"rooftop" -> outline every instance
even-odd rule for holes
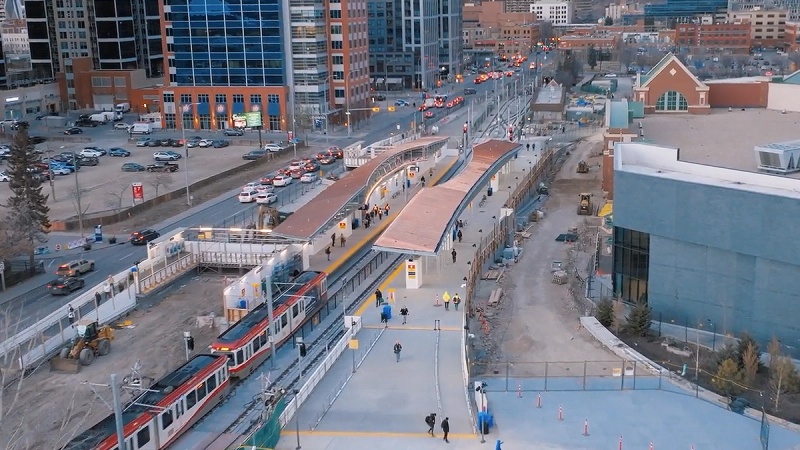
[[[540,89],[535,100],[535,104],[559,104],[563,102],[564,96],[564,90],[562,86],[554,86],[552,82],[551,84]]]
[[[734,110],[730,112],[726,109],[713,109],[709,115],[677,115],[655,114],[635,122],[642,122],[645,134],[643,138],[655,144],[679,148],[681,161],[751,172],[758,172],[754,148],[758,146],[797,140],[800,136],[800,113],[786,113],[764,109]],[[800,174],[779,176],[800,178]]]

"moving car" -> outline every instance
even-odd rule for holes
[[[253,190],[259,190],[257,189],[261,186],[261,182],[249,182],[243,187],[242,191],[245,192]]]
[[[465,96],[466,95],[473,95],[477,93],[477,90],[473,88],[465,88],[463,92]]]
[[[225,129],[223,133],[226,136],[243,136],[244,134],[245,133],[241,130],[228,128],[230,129]]]
[[[341,148],[334,146],[327,148],[327,153],[337,159],[342,159],[343,157],[343,152]]]
[[[128,151],[124,149],[116,147],[114,147],[109,149],[108,154],[113,157],[127,157],[131,155],[130,151]]]
[[[257,160],[264,156],[267,152],[264,150],[253,150],[243,155],[242,158],[245,160]]]
[[[424,115],[425,118],[428,119],[435,117],[435,114],[431,111],[426,111]]]
[[[258,192],[256,199],[257,204],[271,204],[277,202],[278,198],[276,194],[271,192]]]
[[[146,169],[147,172],[175,172],[179,170],[179,166],[180,165],[164,161],[156,161],[156,162],[147,166]]]
[[[283,149],[282,148],[279,144],[269,143],[264,146],[264,150],[271,152],[279,152]]]
[[[82,260],[74,260],[60,265],[56,271],[56,275],[63,277],[72,277],[81,275],[95,270],[95,264],[93,260],[80,259]]]
[[[126,131],[130,129],[131,125],[124,123],[120,123],[122,122],[114,124],[114,129],[117,130],[126,130]]]
[[[155,161],[176,161],[180,159],[180,155],[170,151],[164,151],[162,152],[157,152],[153,153],[153,157]]]
[[[83,279],[75,277],[67,277],[53,280],[47,284],[47,288],[52,295],[67,295],[74,291],[84,287],[85,283]]]
[[[130,237],[130,242],[134,245],[143,245],[161,236],[156,230],[150,229],[144,229],[142,230],[133,232]]]
[[[309,172],[304,174],[303,174],[301,178],[300,179],[301,182],[306,183],[311,183],[316,182],[319,178],[317,174],[313,172]]]
[[[146,167],[140,164],[134,163],[124,163],[122,166],[122,171],[125,172],[138,172],[145,171]]]
[[[260,178],[260,182],[262,186],[269,185],[267,186],[272,186],[275,175],[273,174],[267,174]]]
[[[44,143],[47,139],[45,137],[39,136],[29,136],[29,142],[35,145],[38,144]]]
[[[295,160],[294,160],[290,162],[289,167],[288,165],[289,170],[295,170],[302,169],[300,168],[304,165],[303,162]]]
[[[402,99],[399,99],[395,100],[395,106],[404,107],[409,105],[410,104],[406,101]]]
[[[258,193],[255,189],[250,189],[252,190],[247,190],[240,193],[237,197],[240,203],[250,203],[255,202],[257,197]]]
[[[318,158],[319,163],[323,165],[327,165],[331,164],[335,162],[335,157],[329,156],[324,156],[320,158]]]
[[[279,175],[275,177],[274,177],[272,182],[273,186],[280,187],[289,186],[287,185],[291,184],[292,180],[291,176],[283,175]]]
[[[25,121],[15,121],[10,125],[11,130],[27,129],[30,125],[29,122]]]

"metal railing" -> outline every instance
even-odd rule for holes
[[[175,277],[181,275],[187,271],[196,267],[197,262],[195,253],[190,253],[169,264],[162,268],[155,271],[151,274],[139,279],[139,293],[145,293],[150,290]]]

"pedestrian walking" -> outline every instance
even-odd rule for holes
[[[444,302],[444,307],[446,311],[449,311],[449,307],[450,301],[451,300],[449,296],[446,296],[443,298]]]
[[[382,291],[381,293],[380,289],[376,289],[375,293],[376,305],[374,306],[379,307],[383,302]]]
[[[462,243],[463,235],[462,231],[459,229],[457,233],[458,242],[461,243]]]
[[[340,243],[340,247],[345,247],[346,239],[342,232],[339,239]]]
[[[461,299],[457,293],[453,295],[453,300],[455,311],[458,311],[459,304],[461,303]]]
[[[335,247],[336,241],[336,234],[335,231],[331,236],[332,245],[330,246]]]
[[[73,324],[75,319],[75,312],[74,308],[70,305],[69,304],[68,313],[68,319],[70,324]]]
[[[388,216],[389,214],[390,209],[390,205],[387,203],[385,206],[385,215]]]
[[[379,220],[382,220],[383,214],[383,210],[379,209],[377,213],[378,215]]]
[[[422,176],[420,180],[422,187],[425,187],[425,183],[426,181],[424,176]]]
[[[443,440],[447,443],[449,443],[448,437],[450,429],[449,424],[449,419],[450,418],[446,417],[445,418],[441,423],[441,425],[440,425],[444,435]]]
[[[386,328],[388,328],[388,318],[386,313],[385,312],[381,312],[380,315],[381,323],[385,325],[383,326]]]
[[[96,291],[95,293],[95,297],[96,305],[100,305],[101,301],[102,301],[102,297],[99,291]]]
[[[111,297],[111,283],[110,285],[107,281],[104,285],[104,292],[106,300],[110,299]]]
[[[452,257],[453,263],[456,263],[457,259],[457,253],[455,249],[452,249],[451,253]]]
[[[331,249],[330,245],[329,247],[328,245],[325,250],[326,258],[327,256],[327,261],[330,261]]]
[[[396,362],[400,363],[399,362],[400,360],[400,356],[402,349],[402,347],[398,340],[395,344],[393,350],[396,357]]]
[[[428,432],[432,437],[435,437],[434,432],[435,423],[436,417],[436,413],[431,413],[430,415],[426,416],[425,421],[425,422],[428,426],[429,427]]]
[[[401,307],[400,314],[403,320],[402,323],[402,324],[406,324],[407,320],[407,317],[409,313],[408,308],[404,305],[402,309]]]
[[[432,177],[433,175],[433,168],[430,168],[429,172],[429,176]]]

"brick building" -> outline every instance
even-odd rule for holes
[[[784,45],[783,46],[785,50],[789,52],[800,51],[800,22],[787,22],[785,25]]]
[[[669,53],[645,75],[638,75],[634,88],[634,100],[644,104],[645,113],[680,112],[686,112],[692,114],[706,114],[710,113],[709,98],[709,88],[689,71],[674,54]]]
[[[788,16],[788,11],[782,10],[754,10],[752,11],[733,11],[728,13],[727,17],[729,22],[734,23],[749,23],[750,29],[751,45],[755,47],[769,47],[782,46],[785,39],[785,29]]]
[[[574,34],[563,36],[560,38],[558,46],[560,50],[571,49],[585,49],[592,47],[599,49],[616,49],[620,42],[620,34],[615,33],[613,34],[598,34],[582,35]]]
[[[682,48],[693,48],[697,47],[705,49],[716,49],[728,51],[738,54],[747,54],[751,46],[751,28],[749,23],[727,23],[725,24],[681,24],[676,26],[675,33],[675,39],[676,45]]]

